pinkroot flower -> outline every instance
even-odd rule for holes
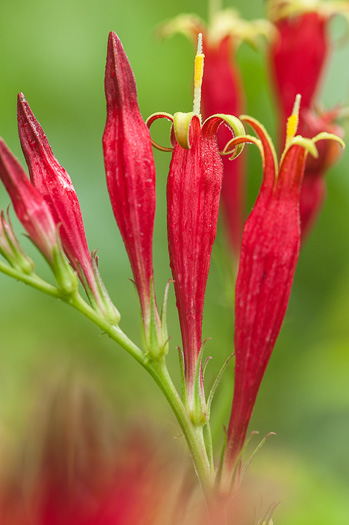
[[[299,204],[301,187],[307,151],[314,156],[318,154],[315,144],[322,139],[333,139],[343,144],[340,138],[326,133],[321,133],[312,139],[295,136],[298,120],[299,98],[293,114],[288,121],[286,146],[278,168],[275,152],[270,139],[264,128],[256,121],[249,117],[242,117],[255,131],[260,139],[248,136],[235,139],[230,143],[234,146],[244,142],[252,142],[258,145],[263,159],[263,182],[255,205],[244,227],[240,260],[236,286],[235,321],[235,377],[233,402],[227,437],[223,474],[224,483],[230,482],[231,476],[238,464],[246,436],[248,426],[260,385],[280,330],[287,306],[299,253],[301,236],[300,229]]]
[[[197,423],[205,417],[205,400],[202,382],[200,353],[202,346],[202,323],[205,293],[213,244],[216,235],[223,170],[216,134],[221,124],[226,122],[233,134],[240,135],[245,133],[241,122],[233,116],[220,114],[209,117],[202,125],[199,114],[200,96],[204,56],[199,42],[195,63],[194,112],[188,113],[177,113],[173,116],[159,113],[148,118],[149,127],[157,118],[165,117],[174,123],[171,134],[174,144],[167,185],[167,217],[170,264],[174,281],[175,292],[181,330],[183,347],[186,396],[189,412]],[[238,148],[236,156],[242,149]]]
[[[302,110],[300,116],[300,129],[302,133],[302,113],[313,106],[330,52],[330,43],[327,31],[328,21],[336,14],[345,13],[349,14],[349,6],[345,3],[316,1],[310,2],[303,0],[269,0],[268,5],[269,17],[275,23],[278,33],[278,37],[274,39],[270,52],[269,60],[271,73],[281,113],[280,128],[280,137],[283,137],[287,118],[291,112],[295,98],[298,93],[302,96]]]
[[[203,34],[203,51],[205,55],[205,73],[202,86],[202,102],[204,119],[218,113],[234,115],[240,115],[243,111],[245,104],[241,74],[236,58],[236,52],[241,42],[246,41],[256,46],[260,37],[269,38],[273,33],[272,26],[267,21],[259,20],[247,22],[241,19],[236,11],[231,9],[216,12],[209,25],[193,15],[181,15],[161,27],[161,34],[165,36],[178,32],[183,32],[189,35],[195,43],[199,32]],[[233,163],[226,157],[222,157],[224,172],[222,190],[222,207],[228,240],[234,254],[237,260],[240,250],[242,230],[245,217],[245,164],[243,156],[239,156]],[[223,147],[230,139],[230,130],[223,125],[219,131],[218,144]]]
[[[107,117],[103,140],[104,159],[108,190],[113,211],[127,251],[140,301],[145,333],[146,345],[149,348],[153,336],[160,338],[160,319],[155,303],[153,276],[152,244],[156,197],[155,188],[155,170],[150,135],[139,111],[135,79],[130,65],[120,40],[112,31],[109,36],[105,80],[105,91],[107,103]]]
[[[31,183],[19,162],[6,145],[4,141],[0,138],[0,177],[12,201],[16,215],[31,239],[51,265],[54,266],[54,251],[57,246],[57,229],[48,206],[40,194]]]
[[[268,6],[270,18],[276,25],[278,36],[274,40],[269,52],[271,74],[280,110],[280,138],[284,137],[284,132],[288,114],[290,114],[295,97],[299,92],[302,97],[302,107],[299,120],[299,132],[306,137],[312,137],[321,130],[342,135],[342,131],[325,117],[323,121],[311,114],[330,53],[330,40],[327,33],[329,20],[336,14],[349,15],[349,6],[345,3],[315,1],[310,3],[305,0],[269,0]],[[320,147],[318,159],[314,160],[308,158],[305,170],[300,201],[302,239],[308,234],[318,215],[326,194],[325,175],[327,169],[333,163],[323,160],[327,153],[322,154],[321,150],[335,152],[337,158],[339,150],[338,145],[330,143]],[[334,118],[337,110],[333,110]]]
[[[96,257],[90,255],[87,243],[81,211],[78,199],[70,177],[54,156],[44,131],[36,119],[22,93],[18,97],[18,128],[21,145],[28,167],[31,180],[34,186],[43,198],[50,210],[55,224],[59,231],[65,253],[84,286],[91,301],[103,314],[108,316],[114,322],[118,322],[120,316],[111,302],[106,292],[98,272]]]

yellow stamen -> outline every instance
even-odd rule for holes
[[[201,100],[201,89],[203,76],[204,64],[204,55],[202,51],[202,33],[199,33],[198,38],[197,52],[195,57],[194,68],[194,92],[193,107],[193,111],[196,115],[200,116]]]
[[[296,97],[295,102],[293,109],[292,115],[288,118],[287,124],[286,139],[286,145],[294,138],[297,132],[299,120],[299,112],[300,108],[301,96],[299,93]]]

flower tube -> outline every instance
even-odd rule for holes
[[[245,142],[255,143],[260,149],[263,160],[263,181],[257,200],[244,228],[240,261],[236,285],[235,320],[235,354],[236,360],[233,405],[228,429],[222,480],[225,486],[230,484],[232,475],[238,466],[248,427],[260,385],[282,324],[287,307],[299,253],[301,239],[299,209],[300,193],[307,152],[310,152],[315,158],[318,154],[316,143],[321,140],[331,139],[343,144],[340,138],[323,132],[311,139],[295,136],[298,124],[299,96],[294,111],[288,121],[286,146],[278,167],[274,148],[268,135],[262,125],[250,117],[242,117],[254,130],[259,138],[248,136],[235,139],[231,142],[232,147]]]

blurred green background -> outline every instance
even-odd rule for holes
[[[161,110],[171,113],[190,110],[193,55],[191,44],[179,35],[161,43],[154,35],[155,26],[181,12],[194,12],[206,18],[206,2],[178,0],[174,2],[121,0],[75,0],[19,2],[15,1],[0,4],[0,134],[15,153],[22,159],[16,128],[16,93],[23,91],[49,139],[54,153],[73,179],[80,201],[90,248],[99,250],[101,274],[122,316],[122,329],[138,342],[140,337],[135,325],[138,308],[125,251],[111,212],[104,177],[101,141],[105,120],[103,81],[108,31],[115,30],[121,39],[136,75],[141,111],[144,117]],[[282,500],[274,521],[283,525],[347,525],[349,513],[349,260],[348,210],[349,206],[349,156],[347,151],[328,177],[328,198],[318,223],[302,251],[287,316],[260,393],[251,426],[263,436],[272,430],[278,434],[259,452],[250,472],[275,487],[272,497]],[[141,368],[74,310],[0,274],[0,356],[0,411],[1,433],[8,442],[19,432],[24,432],[23,415],[33,402],[42,379],[54,369],[64,367],[82,370],[96,377],[111,400],[120,421],[140,417],[163,422],[170,440],[179,431],[160,392]],[[219,268],[221,253],[219,244],[214,251],[207,292],[203,336],[212,338],[205,350],[214,358],[209,367],[208,382],[212,380],[224,360],[232,351],[232,317]],[[262,121],[272,134],[275,128],[275,110],[272,105],[265,64],[265,54],[241,45],[238,55],[243,73],[249,113]],[[165,194],[169,154],[155,152],[158,197],[154,242],[155,279],[159,298],[170,275],[168,262],[165,220],[166,209]],[[329,106],[349,103],[348,43],[335,46],[322,91],[322,101]],[[231,365],[225,374],[213,411],[219,436],[223,422],[227,423],[233,383],[233,369]],[[169,360],[172,370],[177,369],[176,345],[181,344],[172,289],[169,301],[169,331],[172,336]],[[249,202],[251,206],[261,179],[261,165],[257,153],[249,149]],[[235,1],[224,5],[237,7],[246,18],[262,17],[264,6],[262,0]],[[36,262],[38,273],[49,278],[49,271],[28,241],[23,237],[23,243]],[[334,38],[345,33],[344,22],[331,21],[330,30]],[[0,208],[6,208],[10,200],[0,187]],[[157,132],[167,140],[168,127],[160,124]]]

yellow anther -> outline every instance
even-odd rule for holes
[[[291,141],[295,136],[297,132],[299,120],[299,115],[301,96],[299,93],[296,97],[294,106],[292,114],[288,119],[287,122],[286,139],[286,143]]]
[[[204,59],[204,55],[202,54],[198,54],[200,55],[196,55],[195,59],[194,80],[194,88],[201,88],[202,81],[203,75]]]
[[[202,46],[202,33],[199,33],[198,38],[197,52],[195,57],[194,68],[194,92],[193,107],[193,111],[196,115],[200,115],[201,99],[201,89],[203,76],[204,64],[204,56]]]

